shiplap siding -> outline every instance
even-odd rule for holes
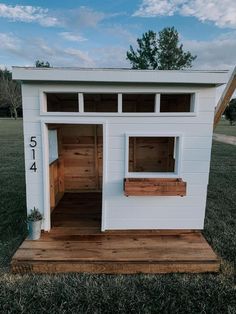
[[[82,123],[87,120],[93,123],[106,123],[107,128],[104,143],[107,151],[106,162],[106,179],[103,192],[104,198],[103,210],[104,214],[103,229],[203,229],[205,213],[210,160],[215,100],[215,88],[200,86],[193,87],[177,86],[148,86],[130,87],[123,84],[111,86],[101,85],[94,86],[74,84],[68,85],[60,82],[60,86],[52,82],[47,84],[24,83],[22,91],[23,97],[24,130],[26,179],[27,191],[27,205],[28,211],[35,206],[46,216],[47,204],[45,200],[45,179],[43,175],[43,151],[44,147],[41,122],[58,123]],[[181,172],[177,175],[187,182],[187,197],[168,197],[152,196],[126,197],[123,193],[123,180],[125,176],[126,148],[125,142],[126,134],[143,133],[144,135],[149,134],[181,134],[182,138],[181,159]],[[157,93],[167,91],[198,92],[196,114],[192,116],[183,116],[154,115],[145,116],[140,115],[102,114],[48,114],[42,111],[42,91],[71,91],[81,92],[85,91],[104,92],[136,92],[153,92]],[[36,154],[37,170],[36,174],[29,170],[32,163],[32,157],[29,145],[31,136],[36,136],[37,140]],[[50,229],[50,225],[43,225],[44,230]]]

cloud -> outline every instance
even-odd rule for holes
[[[128,45],[132,44],[136,44],[136,38],[133,33],[126,29],[130,29],[132,27],[130,26],[117,25],[119,24],[104,28],[103,27],[105,33],[106,32],[113,37],[115,37],[121,39],[123,43],[128,43]]]
[[[132,16],[146,17],[165,16],[170,16],[176,13],[185,16],[192,16],[203,22],[205,21],[209,21],[220,27],[236,28],[236,2],[231,0],[211,0],[207,1],[203,0],[143,0],[139,8]]]
[[[89,55],[87,52],[84,52],[78,49],[70,48],[68,48],[64,50],[64,52],[66,56],[70,56],[77,60],[81,61],[83,62],[83,66],[92,67],[95,65],[93,60]]]
[[[5,3],[0,3],[0,17],[6,18],[10,20],[11,21],[16,21],[30,23],[34,22],[46,27],[57,26],[59,25],[59,22],[57,18],[49,15],[49,11],[50,10],[39,7],[28,6],[14,5],[16,6],[9,5],[3,4]]]
[[[0,54],[5,55],[9,57],[14,57],[18,64],[23,64],[28,63],[34,64],[35,60],[43,60],[47,61],[54,66],[70,66],[87,67],[91,67],[95,66],[95,64],[92,57],[90,57],[88,52],[73,48],[66,48],[62,46],[48,42],[41,38],[16,38],[13,34],[9,33],[0,33],[0,39],[1,43],[0,50]]]
[[[129,63],[126,59],[126,54],[127,48],[126,44],[117,46],[109,45],[102,47],[91,46],[89,50],[79,49],[68,46],[63,46],[59,43],[47,41],[42,38],[31,38],[17,37],[12,33],[0,33],[0,40],[1,44],[0,49],[0,56],[8,56],[8,60],[12,59],[17,65],[33,64],[38,59],[48,61],[54,66],[67,66],[90,67],[130,67]],[[193,64],[193,68],[198,69],[232,69],[236,63],[236,57],[235,53],[236,49],[236,31],[231,31],[210,41],[192,40],[186,40],[182,38],[185,50],[189,50],[193,55],[197,54],[197,58]]]
[[[18,51],[21,41],[17,38],[11,33],[7,34],[8,33],[0,33],[0,35],[1,49],[10,51],[15,52],[13,51]]]
[[[126,48],[118,46],[119,47],[113,46],[104,46],[106,47],[98,48],[94,48],[92,51],[93,60],[97,67],[107,67],[114,68],[131,67],[126,59]]]
[[[70,28],[78,28],[80,29],[86,27],[95,28],[98,24],[100,22],[106,18],[108,16],[104,14],[106,13],[95,11],[89,7],[81,6],[81,7],[73,9],[74,10],[67,10],[67,12],[61,12],[61,18],[63,21],[64,25]]]
[[[81,35],[69,32],[62,32],[58,34],[60,35],[60,36],[66,40],[76,42],[80,42],[87,41],[87,39],[82,36]]]
[[[236,31],[233,31],[218,37],[211,41],[186,40],[183,40],[184,48],[190,51],[193,55],[197,54],[197,59],[193,62],[194,68],[201,69],[232,69],[236,64],[236,53],[235,55],[236,47]]]
[[[16,65],[34,64],[35,60],[42,60],[49,61],[50,64],[54,66],[95,67],[130,67],[126,59],[126,48],[110,46],[102,47],[103,48],[92,47],[91,50],[87,51],[70,47],[64,47],[54,43],[48,42],[41,38],[18,38],[10,33],[0,33],[0,39],[1,43],[0,50],[0,54],[5,55],[15,60]],[[8,64],[6,65],[10,66],[13,64]]]
[[[134,16],[147,17],[152,17],[164,15],[169,15],[169,16],[174,14],[176,10],[176,5],[174,2],[176,1],[166,0],[159,0],[161,1],[155,0],[143,0],[142,4],[141,5],[137,11],[132,15]]]
[[[0,2],[0,17],[5,18],[12,22],[38,23],[40,25],[46,27],[61,27],[72,30],[84,28],[96,28],[100,22],[106,19],[114,18],[121,15],[127,14],[123,12],[113,13],[105,13],[100,11],[96,11],[91,8],[86,6],[82,6],[71,9],[63,9],[63,10],[59,8],[53,11],[48,9],[37,6],[10,5],[1,3]],[[73,34],[74,33],[64,32],[64,36],[68,38],[65,39],[72,41],[81,41],[77,35],[77,39]]]

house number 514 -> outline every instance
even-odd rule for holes
[[[36,160],[35,155],[35,148],[37,145],[36,136],[31,136],[30,142],[29,146],[31,147],[32,156],[33,162],[30,168],[30,170],[34,171],[35,173],[37,170],[37,168],[35,158]]]

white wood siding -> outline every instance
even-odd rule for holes
[[[203,87],[190,88],[186,87],[144,87],[132,87],[132,90],[145,91],[149,90],[158,93],[162,91],[178,91],[191,92],[196,91],[198,94],[197,115],[189,117],[185,116],[155,116],[151,114],[147,116],[129,116],[118,114],[114,116],[104,114],[83,116],[76,113],[63,115],[55,113],[48,114],[40,112],[40,96],[43,90],[75,91],[80,92],[93,90],[97,92],[102,91],[126,92],[128,87],[124,85],[110,86],[98,86],[94,87],[73,85],[37,85],[32,83],[23,85],[23,103],[24,125],[25,156],[27,194],[27,208],[38,207],[43,214],[45,207],[44,199],[43,163],[41,122],[76,123],[81,123],[85,121],[107,123],[106,139],[103,139],[107,146],[107,164],[104,170],[107,174],[103,192],[106,210],[103,228],[106,229],[202,229],[204,224],[205,209],[210,160],[214,111],[215,99],[215,89]],[[126,197],[123,193],[123,181],[125,174],[125,133],[141,133],[143,128],[143,133],[182,133],[181,170],[180,177],[187,182],[187,197],[160,197],[156,196],[146,197]],[[38,144],[36,148],[36,159],[38,171],[36,173],[29,170],[32,160],[29,144],[31,136],[36,136]]]

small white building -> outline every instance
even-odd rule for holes
[[[214,112],[216,101],[216,88],[228,81],[228,71],[166,71],[111,69],[41,68],[25,68],[13,67],[13,78],[22,81],[26,181],[28,211],[34,207],[38,208],[44,216],[43,230],[50,231],[52,223],[52,211],[67,193],[79,200],[79,193],[88,193],[88,199],[93,192],[102,195],[99,202],[101,230],[132,229],[203,229],[205,212],[211,153]]]

